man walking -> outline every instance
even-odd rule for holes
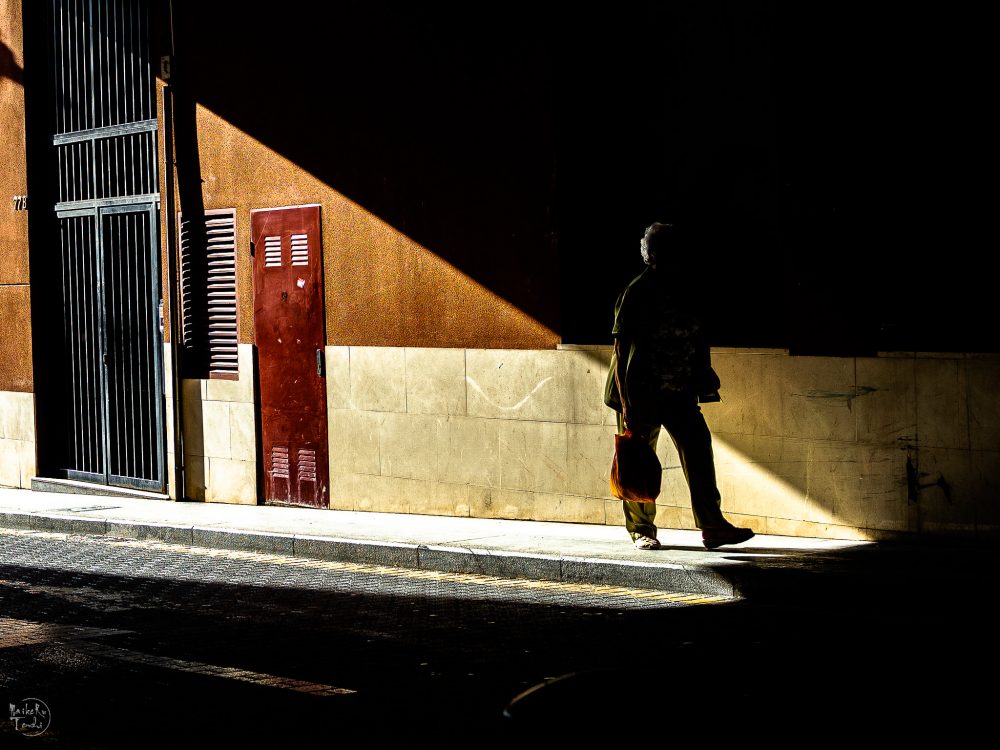
[[[721,511],[721,495],[717,487],[711,436],[699,404],[719,400],[719,380],[711,364],[710,350],[692,300],[690,276],[695,271],[691,257],[678,239],[673,224],[655,223],[646,228],[639,247],[647,269],[629,283],[616,302],[613,330],[614,349],[605,392],[605,403],[618,413],[618,430],[646,437],[655,450],[662,425],[675,444],[689,489],[695,526],[702,531],[703,544],[709,549],[743,542],[755,536],[752,529],[737,527],[725,519]],[[655,522],[656,504],[622,501],[627,530],[638,549],[660,549]]]

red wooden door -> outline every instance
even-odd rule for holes
[[[254,261],[254,315],[260,389],[265,504],[325,507],[329,505],[329,485],[326,394],[324,372],[324,303],[319,205],[255,210],[251,212]]]

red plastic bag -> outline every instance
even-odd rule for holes
[[[615,453],[611,467],[610,486],[612,495],[622,500],[634,502],[655,502],[661,488],[662,468],[658,458],[647,438],[628,432],[615,435]]]

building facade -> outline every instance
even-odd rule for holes
[[[448,13],[391,3],[261,19],[230,3],[81,0],[0,2],[0,185],[5,201],[0,229],[0,486],[235,503],[622,525],[621,505],[608,493],[615,415],[601,402],[610,354],[608,333],[615,294],[641,265],[636,241],[643,225],[664,215],[697,216],[708,237],[706,264],[724,269],[697,281],[720,300],[713,360],[723,382],[722,402],[703,407],[715,441],[723,509],[731,519],[760,533],[852,539],[918,535],[994,536],[1000,528],[1000,411],[996,397],[1000,359],[993,351],[907,350],[852,326],[864,305],[845,285],[835,313],[783,308],[788,248],[761,264],[760,248],[777,241],[782,196],[765,185],[776,173],[766,131],[778,116],[759,78],[745,81],[761,95],[736,141],[751,141],[741,166],[702,172],[693,156],[711,140],[689,139],[649,177],[650,132],[619,123],[608,139],[609,105],[627,109],[653,76],[683,80],[677,60],[618,89],[579,47],[580,22],[525,6],[474,34]],[[682,472],[670,442],[662,440],[664,479],[658,518],[664,527],[694,528]],[[756,220],[719,222],[698,207],[732,193],[727,212]],[[687,84],[673,106],[698,103],[697,85]],[[760,29],[740,39],[755,50],[768,47]],[[749,240],[757,271],[732,245]],[[702,41],[716,42],[722,23],[700,32]],[[603,33],[628,36],[623,20]],[[691,119],[672,136],[698,130]]]

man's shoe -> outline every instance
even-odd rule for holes
[[[657,550],[661,548],[661,546],[657,539],[643,535],[638,535],[634,541],[634,545],[637,549],[648,550]]]
[[[750,539],[755,535],[751,529],[732,526],[710,529],[705,529],[702,533],[704,546],[708,549],[715,549],[721,546],[741,543]]]

